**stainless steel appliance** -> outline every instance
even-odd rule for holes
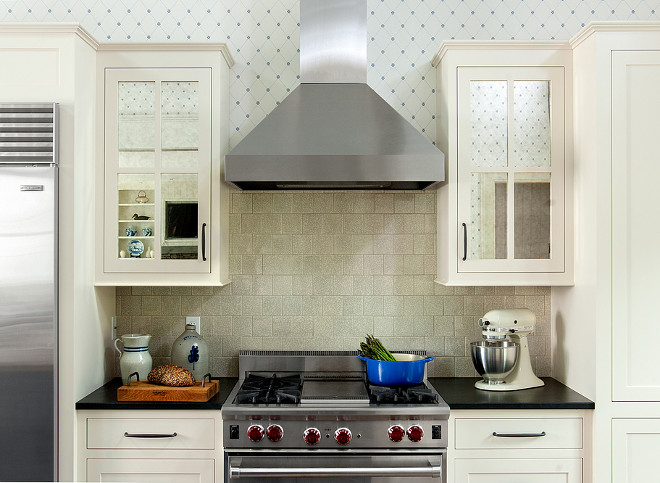
[[[300,84],[276,108],[227,154],[225,180],[244,190],[283,189],[424,189],[444,180],[444,154],[383,99],[367,85],[367,22],[368,12],[366,0],[300,0]]]
[[[55,481],[57,477],[57,269],[58,104],[25,104],[0,104],[0,236],[0,389],[0,453],[3,462],[0,466],[0,481]]]
[[[471,343],[471,355],[476,369],[483,376],[483,380],[475,382],[476,389],[495,391],[511,391],[543,386],[544,382],[535,376],[531,364],[527,335],[534,331],[536,323],[536,318],[534,313],[528,309],[520,308],[516,309],[498,309],[489,311],[478,321],[484,340]]]
[[[446,455],[449,408],[425,377],[422,384],[406,387],[373,386],[367,382],[363,365],[355,351],[241,351],[239,355],[239,380],[222,409],[225,480],[289,482],[304,482],[322,478],[325,482],[346,481],[358,482],[431,481],[442,483],[446,478]]]

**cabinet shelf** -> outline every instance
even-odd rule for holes
[[[152,239],[155,237],[153,236],[139,236],[135,235],[137,236],[118,236],[118,239]]]
[[[155,206],[155,204],[153,203],[118,203],[118,206],[122,207],[123,206],[127,207],[130,206],[136,206],[140,207],[151,206]]]
[[[151,219],[147,220],[127,219],[121,219],[117,221],[120,223],[142,223],[146,222],[150,223],[154,223],[155,220]]]

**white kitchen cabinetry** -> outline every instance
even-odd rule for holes
[[[538,458],[520,459],[516,458],[502,459],[457,459],[455,463],[456,467],[456,474],[455,483],[576,483],[582,482],[581,474],[582,470],[582,463],[580,459],[546,459]]]
[[[553,342],[553,376],[595,401],[594,426],[594,482],[617,482],[658,481],[657,456],[660,446],[660,377],[654,365],[657,301],[660,290],[660,252],[655,247],[660,230],[660,214],[655,194],[660,173],[658,123],[660,104],[660,23],[612,23],[593,23],[571,41],[574,48],[575,140],[576,253],[575,288],[553,288],[551,298],[555,338]]]
[[[571,161],[571,87],[572,67],[570,46],[566,43],[445,42],[434,60],[438,73],[438,141],[447,158],[447,180],[438,190],[438,282],[448,285],[572,285],[572,186],[570,177]]]
[[[177,47],[131,44],[98,49],[98,74],[104,85],[100,93],[103,133],[102,148],[103,170],[99,175],[98,192],[103,194],[102,220],[104,230],[98,234],[97,284],[120,285],[221,285],[228,282],[228,185],[221,181],[228,142],[228,70],[232,61],[223,45]]]
[[[654,364],[649,364],[649,356],[657,352],[655,337],[650,337],[656,330],[657,305],[652,302],[659,294],[660,255],[654,246],[660,238],[660,214],[658,210],[657,185],[660,176],[658,122],[660,110],[660,51],[612,51],[612,130],[615,134],[612,140],[612,269],[612,315],[615,340],[620,341],[612,353],[613,381],[613,401],[660,401],[660,374]]]
[[[210,483],[223,481],[222,436],[220,415],[218,410],[198,410],[192,411],[172,410],[89,410],[77,411],[78,423],[78,478],[85,481],[191,482]]]
[[[170,459],[140,459],[122,460],[120,464],[116,459],[87,459],[87,482],[127,481],[141,483],[193,483],[214,482],[214,460]]]
[[[658,481],[659,475],[657,460],[660,450],[660,419],[647,420],[643,419],[612,419],[612,450],[615,457],[612,461],[612,481],[619,483],[651,482]]]
[[[589,464],[585,441],[585,425],[589,425],[588,412],[580,410],[455,410],[450,413],[449,428],[448,467],[448,482],[453,483],[513,483],[547,482],[579,483],[583,481],[583,465]]]

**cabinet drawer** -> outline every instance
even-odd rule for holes
[[[99,419],[88,418],[87,423],[87,448],[94,449],[210,449],[215,449],[214,424],[214,419]]]
[[[462,449],[546,448],[551,449],[582,449],[582,418],[534,419],[518,418],[504,419],[487,419],[468,418],[455,420],[455,449]],[[534,436],[545,432],[543,436]]]

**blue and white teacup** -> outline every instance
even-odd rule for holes
[[[136,236],[137,234],[137,230],[134,226],[130,226],[126,228],[126,236]]]
[[[142,228],[141,232],[143,236],[152,236],[152,228],[148,227],[144,228]]]

